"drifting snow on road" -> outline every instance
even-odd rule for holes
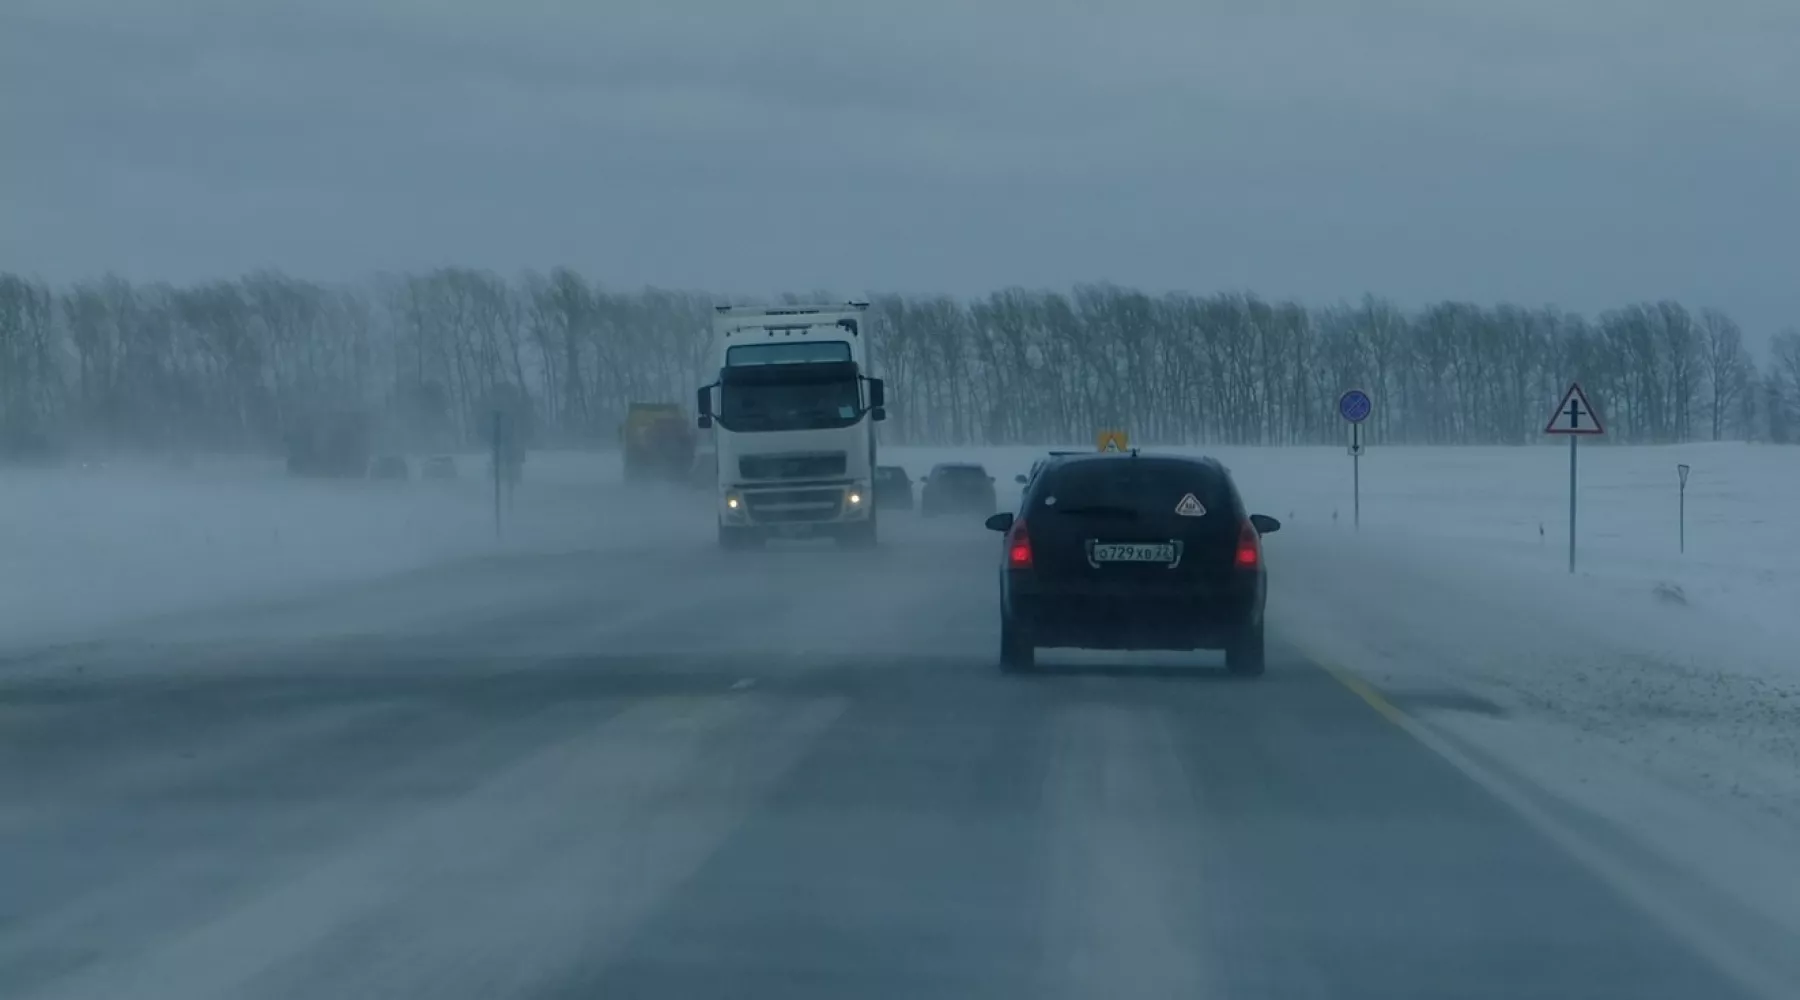
[[[80,524],[104,495],[52,477],[6,487],[58,528],[33,564],[63,574],[33,612],[12,615],[0,702],[0,997],[612,996],[1520,996],[1721,997],[1793,994],[1795,914],[1794,676],[1741,622],[1724,600],[1741,575],[1788,587],[1770,550],[1793,544],[1744,508],[1774,475],[1755,448],[1685,451],[1720,484],[1695,493],[1688,566],[1653,552],[1656,449],[1593,449],[1592,552],[1573,580],[1535,538],[1559,484],[1534,485],[1539,452],[1389,451],[1365,457],[1363,532],[1331,518],[1346,489],[1341,451],[1223,451],[1251,503],[1288,522],[1268,540],[1270,671],[1257,681],[1226,679],[1216,656],[1045,653],[1040,676],[1006,677],[995,666],[997,541],[975,518],[883,517],[883,548],[860,555],[809,544],[720,553],[706,496],[669,487],[624,490],[606,458],[534,455],[500,541],[480,483],[298,484],[254,470],[185,480],[119,478],[107,489],[134,497],[85,551]],[[915,476],[939,460],[980,461],[1005,484],[1038,450],[882,450]],[[101,597],[58,623],[99,641],[51,648],[32,641],[68,594]],[[1682,585],[1687,604],[1656,597],[1656,582]]]

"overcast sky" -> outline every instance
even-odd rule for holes
[[[1758,342],[1800,312],[1800,0],[1082,0],[494,0],[0,0],[0,267],[60,280],[114,270],[132,277],[190,280],[269,266],[323,280],[454,263],[511,271],[568,264],[617,287],[650,284],[744,293],[807,289],[975,292],[1105,279],[1155,290],[1247,289],[1319,303],[1376,291],[1412,304],[1439,298],[1555,304],[1585,311],[1658,296],[1729,309]]]

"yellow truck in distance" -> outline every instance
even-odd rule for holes
[[[694,464],[696,439],[690,418],[678,403],[633,403],[628,404],[627,414],[620,432],[626,482],[657,480],[680,484],[687,482]]]

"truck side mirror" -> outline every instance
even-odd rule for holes
[[[885,421],[887,415],[885,409],[881,407],[875,407],[870,412],[872,422],[880,422]]]
[[[696,400],[698,416],[698,426],[703,429],[707,429],[713,427],[713,418],[711,406],[711,386],[698,388]]]
[[[870,405],[871,409],[879,411],[885,409],[885,385],[883,379],[871,378],[867,381],[869,385]]]

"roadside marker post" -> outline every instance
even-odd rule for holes
[[[494,481],[494,521],[495,535],[497,539],[502,537],[502,427],[503,414],[497,408],[492,415],[492,466]]]
[[[1677,468],[1679,483],[1678,521],[1679,527],[1679,552],[1685,554],[1685,489],[1689,478],[1690,466],[1686,464],[1678,464]]]
[[[1601,419],[1589,402],[1579,382],[1571,382],[1551,416],[1545,428],[1545,434],[1567,436],[1569,440],[1570,483],[1569,504],[1569,573],[1574,574],[1576,563],[1576,540],[1578,465],[1577,450],[1578,438],[1586,436],[1601,436],[1606,434]]]
[[[1372,400],[1366,392],[1360,389],[1350,389],[1342,394],[1338,402],[1339,415],[1349,424],[1349,443],[1348,452],[1353,460],[1353,527],[1360,531],[1360,460],[1365,448],[1361,425],[1372,414]]]

